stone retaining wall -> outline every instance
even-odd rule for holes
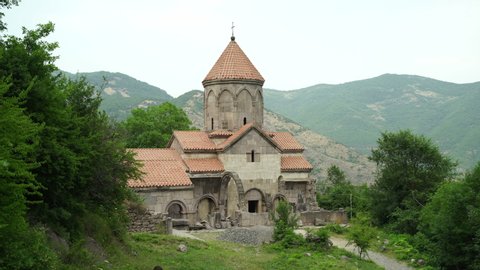
[[[130,224],[128,226],[128,231],[133,232],[156,232],[165,228],[165,222],[161,214],[152,214],[151,212],[147,211],[128,210],[128,215],[130,220]]]

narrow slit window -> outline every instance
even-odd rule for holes
[[[245,125],[247,122],[247,118],[245,116],[243,119],[243,124]]]
[[[211,128],[213,131],[214,127],[214,120],[215,119],[211,118]]]
[[[251,162],[255,162],[255,152],[253,149],[251,152]]]

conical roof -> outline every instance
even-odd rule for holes
[[[205,87],[206,83],[215,81],[232,80],[251,80],[256,81],[262,86],[265,80],[248,58],[236,42],[233,36],[232,39],[215,64],[202,82]]]

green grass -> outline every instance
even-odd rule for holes
[[[383,269],[369,261],[365,261],[343,250],[335,248],[325,252],[313,251],[303,247],[299,248],[285,249],[280,248],[276,245],[249,246],[215,240],[214,236],[201,237],[207,239],[205,242],[166,235],[147,233],[132,233],[129,237],[127,248],[117,248],[113,255],[106,261],[90,267],[90,269],[152,269],[156,265],[160,265],[165,269],[247,269],[251,270],[260,269],[290,269]],[[177,251],[178,244],[185,244],[189,250],[185,253]]]

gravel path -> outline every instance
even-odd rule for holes
[[[273,227],[269,226],[254,226],[249,228],[243,227],[235,227],[227,229],[219,235],[218,239],[220,240],[232,242],[249,245],[260,245],[264,243],[271,242],[273,234]]]
[[[415,269],[388,257],[380,253],[368,250],[368,254],[369,258],[378,265],[383,267],[387,270],[411,270]],[[333,245],[351,252],[357,254],[359,254],[352,244],[348,246],[347,245],[348,242],[344,239],[334,237],[330,237],[331,242],[332,240]]]

